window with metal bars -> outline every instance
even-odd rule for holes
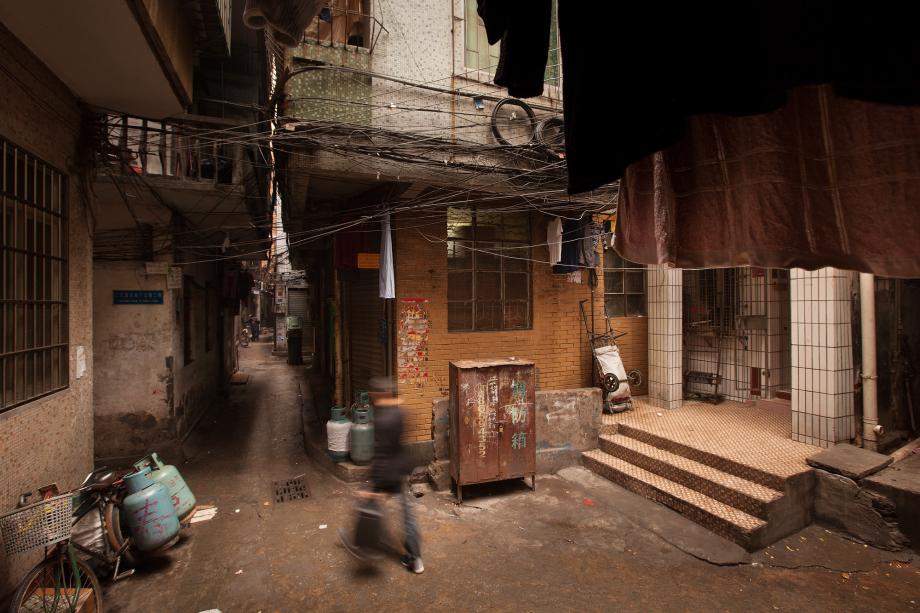
[[[483,71],[491,74],[495,73],[499,61],[500,49],[500,42],[489,46],[485,26],[477,11],[478,6],[476,0],[465,0],[464,65],[467,71]],[[548,58],[544,78],[546,84],[558,87],[561,72],[559,60],[557,13],[557,4],[553,2],[552,10]]]
[[[532,305],[530,251],[530,221],[528,213],[504,213],[482,209],[449,208],[448,213],[447,241],[448,259],[448,331],[486,331],[528,329],[532,327],[531,317]]]
[[[604,250],[604,289],[606,316],[611,317],[646,316],[646,269],[644,265],[632,263],[622,258],[610,247]]]
[[[67,218],[66,179],[63,173],[10,142],[0,138],[0,197],[2,201],[2,266],[0,274],[2,345],[0,349],[0,412],[68,387],[69,383]]]

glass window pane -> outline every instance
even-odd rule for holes
[[[504,227],[503,240],[530,243],[530,230],[529,217],[528,213],[509,213],[502,215],[502,218]]]
[[[448,328],[450,331],[459,330],[472,330],[472,302],[448,302]]]
[[[473,239],[472,230],[472,210],[463,208],[449,208],[447,213],[448,219],[448,238],[469,239]]]
[[[614,249],[609,248],[604,251],[604,267],[608,269],[624,268],[624,260],[618,255]]]
[[[645,316],[646,312],[645,308],[646,302],[644,294],[631,294],[626,296],[626,314],[629,316]]]
[[[484,331],[501,329],[503,314],[502,304],[498,301],[478,301],[475,305],[475,329]]]
[[[505,271],[526,271],[529,269],[530,247],[509,247],[508,244],[505,244],[502,251],[503,259],[502,263]]]
[[[472,277],[472,272],[450,272],[448,275],[448,300],[472,300],[473,296]]]
[[[528,302],[523,301],[506,302],[504,304],[504,320],[503,325],[504,329],[524,329],[530,327]]]
[[[476,241],[488,240],[493,241],[502,239],[502,226],[503,220],[501,214],[493,211],[476,209]]]
[[[501,300],[501,273],[495,272],[476,272],[476,284],[475,295],[477,300]]]
[[[645,292],[645,285],[644,272],[636,271],[626,271],[626,284],[625,289],[626,293],[635,294],[640,294]]]
[[[525,273],[504,273],[505,289],[504,300],[527,300],[529,296],[529,275]]]
[[[473,251],[471,250],[472,244],[470,241],[448,241],[448,270],[471,270],[473,267]]]
[[[605,285],[604,287],[605,293],[623,293],[624,290],[623,271],[605,271],[604,280]]]
[[[501,244],[497,243],[477,241],[474,246],[476,250],[474,255],[475,263],[475,269],[478,271],[500,271],[502,266],[501,249]],[[477,226],[477,232],[480,227]]]
[[[606,295],[605,300],[606,315],[609,317],[620,317],[625,316],[626,311],[625,306],[625,296],[621,295]]]

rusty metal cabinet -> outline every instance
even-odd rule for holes
[[[451,475],[457,487],[457,497],[462,502],[462,486],[467,485],[516,478],[531,477],[531,487],[535,489],[536,443],[535,426],[535,375],[533,362],[516,359],[497,359],[493,360],[463,360],[450,363],[450,431]]]

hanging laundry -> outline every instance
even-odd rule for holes
[[[565,274],[576,271],[579,266],[579,245],[583,229],[580,221],[565,219],[563,225],[561,252],[561,258],[558,264],[553,266],[553,274]]]
[[[600,243],[600,239],[602,232],[602,225],[597,222],[586,220],[581,223],[581,238],[578,242],[579,254],[579,264],[585,267],[592,268],[597,265],[597,249]]]
[[[554,266],[561,261],[562,255],[562,236],[563,228],[561,219],[558,217],[554,217],[549,222],[547,228],[547,241],[549,253],[549,263]]]
[[[388,212],[383,218],[381,223],[382,237],[381,235],[380,254],[379,285],[379,294],[380,298],[389,299],[395,298],[395,284],[393,260],[390,220],[390,215]]]

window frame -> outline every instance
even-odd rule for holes
[[[608,247],[604,249],[603,261],[604,283],[604,311],[607,317],[613,318],[634,317],[647,317],[648,309],[647,286],[647,266],[628,261],[621,257],[614,249]],[[612,313],[609,305],[610,299],[622,296],[622,313]],[[630,296],[642,295],[642,303],[641,314],[630,308]],[[641,274],[642,290],[638,291],[629,287],[628,279],[633,275]],[[619,291],[611,291],[610,279],[615,275],[620,275]],[[612,262],[610,258],[616,258]]]
[[[462,57],[462,70],[458,76],[474,81],[492,83],[499,59],[499,43],[489,46],[484,24],[477,11],[477,0],[463,0],[463,24],[460,46]],[[544,74],[544,94],[557,99],[561,91],[561,55],[559,50],[558,9],[557,2],[552,2],[552,16],[547,67]],[[476,23],[476,33],[477,49],[469,50],[468,43],[471,39],[470,23]],[[495,58],[483,67],[481,60],[481,47],[485,43],[490,58]],[[472,66],[468,56],[471,52],[477,56],[476,66]]]
[[[308,44],[327,46],[349,47],[370,50],[372,45],[371,36],[371,20],[372,2],[368,0],[358,0],[360,7],[358,11],[353,10],[348,8],[349,0],[329,0],[328,4],[333,14],[333,22],[321,27],[321,20],[318,14],[308,25],[304,33],[303,42]],[[364,31],[362,45],[353,45],[348,42],[350,36],[347,30],[356,23],[360,23]],[[345,18],[344,39],[340,40],[336,39],[335,20]],[[328,29],[328,35],[320,35],[324,29]],[[356,15],[357,19],[352,18]]]
[[[533,274],[531,258],[532,217],[528,212],[504,213],[495,209],[472,207],[450,207],[448,211],[448,225],[451,214],[469,213],[470,221],[469,227],[470,237],[451,237],[449,228],[446,242],[447,270],[447,299],[448,315],[447,327],[449,333],[496,332],[533,330]],[[480,217],[485,214],[502,216],[507,215],[519,215],[526,220],[522,239],[507,238],[507,227],[502,223],[500,236],[484,239],[480,230]],[[497,304],[501,311],[499,327],[485,327],[477,323],[478,307],[486,303]],[[481,296],[479,277],[498,274],[499,280],[499,298]],[[509,277],[518,275],[525,276],[526,298],[507,298]],[[469,275],[469,298],[452,298],[451,279],[462,275]],[[451,313],[453,305],[469,304],[469,327],[461,327],[452,322]],[[451,252],[457,249],[467,249],[470,253],[470,263],[468,268],[451,267]],[[507,305],[523,306],[524,325],[507,325]],[[502,254],[509,249],[525,255],[524,263],[509,267],[510,262],[522,262],[517,258]],[[498,269],[488,267],[488,260],[498,260]],[[454,288],[466,289],[454,284]]]
[[[0,135],[0,230],[4,242],[0,246],[0,323],[3,333],[0,343],[0,414],[68,388],[70,384],[69,323],[69,181],[66,173]]]

